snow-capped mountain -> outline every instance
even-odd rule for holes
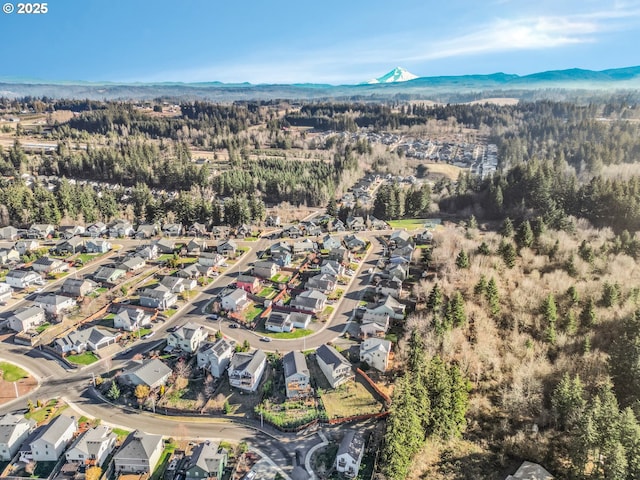
[[[368,84],[391,83],[403,82],[411,80],[418,78],[418,76],[413,74],[401,67],[396,67],[385,75],[369,81]]]

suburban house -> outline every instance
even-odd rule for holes
[[[394,249],[391,253],[390,257],[389,262],[393,264],[407,264],[411,263],[411,259],[414,251],[414,247],[410,245],[406,245],[406,246]]]
[[[364,218],[360,216],[352,217],[354,216],[349,216],[346,221],[346,225],[348,229],[355,231],[362,231],[366,230],[366,224]]]
[[[208,234],[207,228],[205,224],[200,224],[202,223],[194,222],[189,228],[187,234],[191,236],[202,237],[207,236]]]
[[[65,262],[59,259],[44,256],[39,258],[34,262],[32,264],[32,269],[36,272],[43,274],[53,274],[69,270],[69,265]]]
[[[112,249],[112,245],[108,240],[100,239],[90,239],[85,244],[86,253],[95,253],[102,254],[106,253]]]
[[[268,318],[265,322],[265,330],[272,332],[291,332],[293,328],[288,314],[283,312],[274,312],[272,311]]]
[[[96,282],[107,283],[113,284],[120,278],[126,274],[126,271],[119,268],[109,267],[101,267],[94,273],[93,277]]]
[[[372,215],[369,215],[366,222],[369,227],[374,230],[384,230],[389,228],[389,224],[386,222],[377,218]]]
[[[140,294],[140,305],[145,307],[156,308],[160,310],[164,310],[174,306],[178,299],[177,295],[165,286],[159,284],[153,288],[145,288]]]
[[[242,310],[248,306],[250,302],[247,297],[247,292],[241,289],[236,289],[221,299],[221,305],[223,310],[236,312]]]
[[[134,272],[140,270],[145,267],[146,264],[145,259],[138,256],[133,256],[128,258],[123,262],[116,267],[127,272]]]
[[[140,385],[145,385],[152,389],[158,388],[166,383],[172,372],[171,368],[158,359],[152,359],[136,365],[126,370],[118,377],[118,381],[126,385],[133,387]]]
[[[226,450],[220,448],[219,444],[206,441],[195,446],[189,459],[185,467],[185,480],[221,479],[228,460]]]
[[[242,224],[237,228],[235,232],[235,236],[238,238],[245,238],[251,236],[252,231],[250,226],[246,224]]]
[[[322,273],[308,279],[306,283],[306,288],[312,290],[316,290],[321,292],[327,294],[334,291],[336,287],[337,283],[337,278],[331,274]]]
[[[159,255],[158,246],[155,244],[151,244],[138,249],[133,256],[139,257],[147,261],[157,259]]]
[[[118,312],[114,318],[114,328],[121,328],[128,332],[135,331],[151,323],[151,317],[145,310],[133,307],[125,307]]]
[[[27,331],[45,322],[46,317],[45,312],[42,308],[35,306],[28,306],[20,309],[14,312],[8,319],[8,325],[11,330],[18,332],[22,332]]]
[[[55,349],[63,355],[72,352],[81,353],[87,350],[96,351],[107,346],[115,343],[118,339],[119,335],[98,327],[92,327],[84,330],[77,330],[70,333],[63,337],[56,339],[54,344]]]
[[[310,373],[307,365],[305,356],[300,351],[291,351],[284,355],[283,360],[283,366],[287,399],[306,396],[311,395],[312,389],[310,382]]]
[[[86,431],[77,437],[73,443],[68,449],[65,454],[67,462],[101,467],[107,458],[115,448],[117,437],[108,426],[100,425]]]
[[[516,480],[520,479],[525,480],[553,480],[553,477],[548,471],[538,464],[527,461],[524,461],[520,466],[514,475],[507,476],[505,480]]]
[[[202,343],[207,337],[207,332],[204,327],[192,323],[188,323],[181,326],[167,336],[167,344],[172,347],[181,349],[181,350],[192,354],[196,352]]]
[[[412,245],[413,241],[411,235],[405,230],[395,230],[390,236],[389,240],[389,244],[398,248],[402,248],[408,245]]]
[[[27,234],[27,238],[45,239],[51,237],[55,232],[55,227],[50,224],[34,224],[29,227]]]
[[[328,222],[327,227],[328,230],[332,232],[344,232],[346,231],[346,227],[344,223],[339,219],[336,218]]]
[[[78,236],[74,236],[74,237],[60,241],[56,244],[55,249],[56,253],[60,255],[69,254],[74,254],[79,253],[83,251],[85,247],[85,239]]]
[[[158,234],[158,226],[155,224],[140,224],[137,229],[135,235],[136,239],[150,239]]]
[[[92,224],[85,229],[85,235],[88,236],[95,238],[104,234],[107,232],[107,226],[102,222],[99,222]]]
[[[53,461],[57,461],[73,438],[77,428],[76,420],[72,417],[68,417],[64,415],[60,415],[39,430],[30,442],[31,455],[33,460],[37,462]]]
[[[387,296],[391,296],[397,299],[401,297],[402,291],[402,281],[395,277],[388,279],[381,279],[376,286],[376,293]]]
[[[327,298],[324,294],[316,290],[308,290],[301,293],[290,302],[290,306],[295,309],[308,312],[317,313],[321,312],[324,309]]]
[[[280,266],[272,261],[259,261],[254,264],[253,271],[253,275],[265,279],[270,279],[276,275],[280,270]]]
[[[167,223],[163,225],[162,230],[163,235],[171,237],[176,237],[181,235],[183,231],[183,225],[180,223]]]
[[[289,318],[293,327],[303,329],[307,328],[312,319],[312,315],[300,312],[289,312]]]
[[[194,238],[188,243],[186,247],[189,254],[194,255],[198,255],[203,252],[205,252],[208,246],[206,240],[202,239]]]
[[[173,254],[175,250],[175,243],[173,240],[166,238],[162,238],[152,243],[157,247],[158,252],[162,254]]]
[[[389,317],[390,316],[386,315],[382,317],[376,317],[375,320],[367,319],[369,320],[363,320],[359,328],[360,338],[364,339],[372,337],[384,337],[389,329]]]
[[[293,249],[294,254],[304,254],[310,252],[314,252],[318,250],[317,242],[314,242],[308,238],[298,242],[294,242]]]
[[[12,226],[8,226],[0,228],[0,239],[9,241],[13,241],[18,239],[19,237],[18,229]]]
[[[305,222],[305,235],[312,236],[318,236],[322,234],[322,228],[318,225],[317,225],[313,222],[309,221],[311,222]]]
[[[276,251],[276,252],[271,254],[271,260],[281,267],[289,266],[292,262],[292,257],[291,252],[285,251],[280,252]]]
[[[76,297],[83,297],[96,290],[98,287],[97,283],[89,279],[78,279],[69,277],[65,279],[60,289],[62,294],[70,295]]]
[[[21,255],[37,250],[40,248],[39,242],[35,240],[20,240],[13,246],[18,252]]]
[[[304,235],[302,231],[299,227],[295,225],[291,225],[291,226],[284,228],[282,232],[282,236],[284,237],[288,237],[294,239],[296,239]]]
[[[396,265],[390,263],[388,266],[387,273],[391,279],[395,277],[402,281],[406,280],[408,277],[408,269],[404,265],[400,264],[394,264]]]
[[[197,263],[195,264],[190,264],[185,267],[177,272],[176,271],[176,275],[181,278],[190,279],[196,279],[200,277],[211,277],[216,275],[215,268],[211,266],[207,266]]]
[[[5,302],[11,298],[13,294],[13,290],[11,286],[6,283],[2,282],[0,282],[0,302]]]
[[[265,222],[265,226],[270,227],[280,227],[281,225],[281,220],[280,216],[271,216],[271,215],[266,217]]]
[[[366,248],[366,242],[358,237],[354,235],[346,235],[344,239],[345,246],[350,250],[358,250]]]
[[[213,227],[211,233],[211,237],[215,239],[227,238],[229,235],[229,227],[218,226],[214,226],[216,227]]]
[[[22,414],[7,414],[0,418],[0,461],[10,461],[17,452],[22,444],[36,427],[36,422],[30,419],[26,419]]]
[[[392,343],[388,340],[374,337],[364,340],[360,345],[360,361],[365,362],[370,366],[381,372],[385,372],[388,367]]]
[[[34,305],[44,309],[48,314],[57,315],[70,310],[75,307],[77,303],[75,298],[53,294],[46,294],[44,295],[38,295],[34,301]]]
[[[225,257],[218,253],[204,252],[198,256],[197,263],[204,266],[215,267],[222,266],[226,261]]]
[[[321,345],[316,351],[316,357],[319,366],[332,388],[334,388],[354,378],[354,374],[352,372],[352,365],[333,347],[325,345]]]
[[[237,288],[242,289],[250,293],[256,293],[260,290],[261,286],[260,280],[256,277],[251,276],[247,275],[238,275],[236,282]]]
[[[130,237],[134,235],[135,231],[133,227],[130,222],[124,221],[117,221],[108,228],[109,236],[113,238],[126,237]]]
[[[230,362],[228,370],[229,381],[231,386],[247,391],[252,392],[256,391],[259,384],[266,365],[266,354],[261,350],[257,350],[252,353],[245,353],[239,352],[235,353]]]
[[[7,264],[12,262],[16,262],[20,261],[20,256],[19,252],[15,249],[11,248],[12,249],[0,249],[0,264]]]
[[[220,338],[212,344],[204,344],[197,354],[197,364],[199,368],[207,369],[215,378],[220,378],[223,374],[229,364],[234,352],[234,348],[233,344],[224,338]]]
[[[404,318],[406,306],[398,302],[394,297],[389,295],[380,303],[376,307],[366,309],[363,315],[363,322],[368,320],[373,321],[377,321],[387,316],[391,319],[400,320]]]
[[[218,253],[227,257],[234,254],[238,248],[237,244],[232,240],[227,240],[229,241],[225,241],[218,245],[216,249]]]
[[[342,439],[337,452],[335,466],[337,471],[343,473],[348,477],[352,478],[357,477],[364,452],[365,443],[363,437],[358,433],[353,430],[349,430]]]
[[[85,227],[78,225],[68,225],[64,226],[62,225],[57,228],[62,238],[68,239],[72,238],[78,235],[85,235]]]
[[[167,288],[172,292],[177,294],[185,291],[194,289],[197,285],[197,281],[193,279],[188,279],[175,276],[165,276],[161,278],[159,284]]]
[[[350,261],[350,251],[343,247],[338,247],[340,248],[335,248],[330,251],[327,257],[330,260],[336,261],[340,263],[346,263]]]
[[[426,231],[420,233],[416,235],[415,239],[417,244],[430,244],[433,240],[433,233],[428,230],[424,230]]]
[[[274,254],[279,254],[286,253],[291,254],[292,250],[290,244],[286,242],[282,241],[275,243],[270,247],[270,253],[273,257]]]
[[[113,461],[115,472],[120,473],[144,473],[151,474],[154,470],[160,458],[164,448],[162,435],[154,435],[136,430],[128,435],[121,446],[113,457]]]
[[[340,248],[342,245],[341,239],[337,236],[325,235],[322,239],[322,243],[323,249],[327,250],[331,250],[335,248]]]
[[[345,269],[343,265],[339,262],[334,260],[327,260],[329,259],[323,261],[320,271],[323,274],[328,274],[337,277],[345,274]]]
[[[5,278],[5,282],[12,287],[18,289],[24,289],[36,284],[43,285],[44,281],[40,274],[32,271],[22,270],[12,270],[7,273]]]

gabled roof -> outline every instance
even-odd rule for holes
[[[79,436],[71,446],[70,449],[76,449],[85,454],[86,458],[90,458],[91,455],[98,457],[101,445],[105,442],[109,442],[112,438],[115,440],[116,436],[109,427],[100,425],[88,430]]]
[[[127,437],[114,457],[118,459],[139,459],[148,461],[162,442],[162,435],[154,435],[136,430],[127,436]]]
[[[519,479],[528,480],[552,480],[553,477],[548,471],[538,464],[526,461],[524,461],[513,476],[509,475],[506,480],[515,480]]]
[[[260,366],[266,359],[265,353],[261,350],[257,350],[252,353],[236,352],[233,356],[230,362],[229,368],[230,372],[235,370],[245,372],[251,375],[254,375]]]
[[[134,269],[141,265],[145,265],[146,262],[145,262],[144,258],[138,256],[134,256],[129,258],[120,264],[124,268],[129,270]]]
[[[37,273],[32,271],[24,270],[12,270],[7,273],[6,277],[11,278],[20,279],[34,276],[39,277],[41,276]]]
[[[364,447],[364,440],[362,436],[353,430],[349,430],[345,435],[342,440],[339,446],[337,454],[339,456],[347,454],[354,459],[358,459],[362,455]]]
[[[66,289],[79,288],[87,284],[92,288],[96,288],[97,286],[96,282],[88,279],[78,279],[70,277],[65,279],[63,285]]]
[[[291,351],[284,355],[283,360],[283,365],[284,375],[285,379],[295,374],[299,374],[304,375],[308,377],[310,375],[305,356],[301,352],[297,351]]]
[[[53,294],[47,294],[45,295],[38,295],[35,300],[36,304],[37,303],[48,305],[53,305],[57,306],[62,305],[70,301],[69,297]]]
[[[226,352],[233,349],[233,345],[229,341],[224,338],[217,339],[213,344],[206,344],[201,347],[201,353],[207,353],[212,352],[218,359]]]
[[[172,372],[171,368],[158,359],[151,359],[124,372],[124,374],[136,376],[147,385],[153,385],[158,381],[168,375]]]
[[[44,313],[44,310],[42,308],[35,306],[28,306],[30,307],[25,307],[15,311],[11,317],[14,317],[21,321],[27,320],[33,317]]]
[[[183,325],[174,331],[171,335],[189,340],[194,336],[196,332],[201,330],[204,328],[199,325],[192,323],[188,323]]]
[[[235,289],[235,290],[226,296],[225,298],[229,298],[233,301],[236,302],[240,301],[245,298],[246,298],[246,293],[244,290],[240,289]]]
[[[41,428],[33,438],[31,442],[32,443],[38,440],[42,440],[51,444],[55,444],[72,425],[75,431],[77,427],[75,419],[68,417],[64,415],[60,415],[54,419],[48,424]]]
[[[369,338],[360,344],[360,353],[372,353],[378,351],[383,353],[387,355],[390,353],[392,343],[388,340],[380,338]]]
[[[48,267],[49,266],[60,265],[64,263],[63,261],[55,258],[52,258],[44,256],[39,258],[31,265],[47,266]]]
[[[9,444],[16,440],[14,436],[19,425],[25,424],[29,425],[29,429],[33,428],[36,424],[35,420],[27,419],[23,415],[7,414],[0,418],[0,444]]]
[[[322,359],[323,362],[328,365],[334,370],[341,366],[347,366],[351,367],[351,363],[346,360],[336,349],[330,346],[326,345],[322,345],[316,350],[316,354],[318,358]]]
[[[219,450],[219,444],[208,441],[199,444],[193,449],[191,457],[186,467],[187,470],[197,466],[205,472],[209,473],[218,472],[220,467],[220,463],[224,461],[225,454]]]
[[[237,282],[253,284],[255,282],[260,280],[256,277],[253,276],[242,274],[238,276],[236,280]]]

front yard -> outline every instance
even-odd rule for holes
[[[92,352],[88,352],[88,351],[81,354],[73,355],[68,355],[66,358],[69,362],[80,365],[89,365],[98,361],[100,359]]]
[[[0,372],[4,380],[8,382],[15,382],[23,378],[27,378],[29,376],[27,372],[19,367],[13,364],[6,362],[0,362]]]
[[[320,392],[320,397],[327,414],[328,419],[342,418],[359,415],[372,414],[380,412],[383,406],[364,385],[356,377],[356,381],[350,381],[334,389],[327,390]]]
[[[290,332],[270,332],[264,331],[264,335],[276,339],[292,339],[301,338],[310,335],[314,333],[314,331],[309,329],[295,329]]]

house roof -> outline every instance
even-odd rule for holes
[[[37,303],[48,305],[53,305],[57,306],[66,304],[70,301],[69,297],[53,294],[47,294],[45,295],[38,295],[35,300],[36,304]]]
[[[136,366],[124,372],[127,375],[136,375],[141,381],[147,385],[153,385],[168,375],[172,372],[171,368],[158,359],[153,359]]]
[[[353,430],[349,430],[345,435],[342,440],[339,446],[337,454],[339,456],[347,454],[354,459],[358,459],[363,452],[364,446],[364,438],[360,434]]]
[[[254,284],[253,283],[260,280],[256,277],[242,274],[237,277],[237,282]]]
[[[246,293],[244,290],[240,289],[235,289],[235,290],[226,296],[225,298],[230,298],[232,301],[237,302],[242,300],[246,298]]]
[[[165,276],[160,280],[160,284],[170,289],[174,288],[178,285],[184,283],[184,279],[179,277],[169,276]]]
[[[192,450],[192,455],[186,468],[190,469],[197,466],[205,472],[211,473],[214,472],[218,472],[220,467],[220,463],[224,461],[225,454],[219,451],[219,444],[213,442],[208,441],[199,444]]]
[[[193,323],[188,323],[183,325],[174,331],[172,335],[186,339],[190,339],[194,336],[196,332],[203,329],[201,326]]]
[[[36,424],[35,420],[27,419],[23,415],[7,414],[0,418],[0,444],[9,444],[13,437],[18,426],[22,424],[28,424],[30,428],[34,427]]]
[[[276,263],[271,261],[259,261],[254,263],[254,268],[263,268],[270,269],[274,266],[278,267]]]
[[[226,240],[221,243],[217,246],[217,249],[231,249],[236,250],[238,247],[236,243],[234,241],[230,240]]]
[[[34,276],[40,277],[41,276],[37,273],[32,271],[22,270],[12,270],[8,272],[6,277],[9,278],[21,279]]]
[[[229,370],[232,371],[236,370],[245,372],[249,374],[254,375],[260,366],[266,359],[265,353],[261,350],[257,350],[252,353],[236,352],[230,361]]]
[[[44,314],[44,310],[39,307],[35,306],[31,306],[29,307],[25,307],[14,312],[14,314],[10,317],[14,317],[21,321],[27,320],[37,315]]]
[[[206,344],[202,347],[201,352],[206,353],[212,353],[219,358],[223,355],[228,351],[233,349],[233,345],[229,341],[224,338],[217,339],[213,344]]]
[[[513,476],[509,475],[506,480],[514,480],[518,479],[529,480],[552,480],[553,477],[548,471],[538,464],[528,461],[524,461]]]
[[[138,256],[134,256],[129,258],[120,264],[124,269],[128,269],[129,270],[134,269],[141,265],[143,265],[146,263],[144,259],[144,258]]]
[[[170,292],[164,285],[159,285],[154,288],[146,288],[140,293],[140,297],[145,297],[154,299],[159,300],[166,298]]]
[[[367,353],[372,352],[379,351],[385,354],[389,354],[391,350],[392,343],[388,340],[380,338],[369,338],[360,344],[360,353]]]
[[[57,265],[64,263],[62,260],[57,259],[44,256],[36,260],[32,265],[50,266]]]
[[[85,432],[77,437],[77,438],[71,446],[70,449],[76,449],[85,454],[86,458],[90,458],[90,455],[98,456],[101,446],[104,442],[108,442],[111,438],[115,439],[117,437],[108,426],[99,425]]]
[[[277,327],[281,327],[285,325],[290,322],[290,316],[287,314],[279,312],[272,312],[269,316],[264,325],[272,325]]]
[[[65,279],[63,283],[63,287],[67,289],[72,288],[80,288],[86,284],[93,288],[97,287],[97,285],[94,281],[87,279],[78,279],[69,277]]]
[[[342,365],[352,366],[335,348],[327,345],[321,345],[316,351],[317,357],[321,359],[326,364],[332,367],[333,371],[337,368]]]
[[[102,267],[98,269],[94,275],[94,278],[99,280],[101,279],[108,280],[113,276],[117,274],[122,275],[127,272],[121,269],[110,267]]]
[[[309,376],[309,370],[307,365],[305,356],[301,352],[297,351],[291,351],[284,355],[283,360],[283,365],[284,375],[285,379],[295,374],[299,374]]]
[[[41,428],[31,442],[32,443],[38,440],[42,440],[48,443],[55,444],[72,425],[75,431],[77,427],[75,419],[64,415],[60,415],[53,420],[48,424]]]
[[[162,435],[154,435],[136,430],[127,436],[127,437],[118,451],[113,458],[120,459],[134,459],[149,460],[153,454],[162,442]]]
[[[411,236],[407,231],[403,230],[395,230],[390,236],[390,241],[395,241],[397,242],[399,240],[405,243],[407,243],[411,238]]]

